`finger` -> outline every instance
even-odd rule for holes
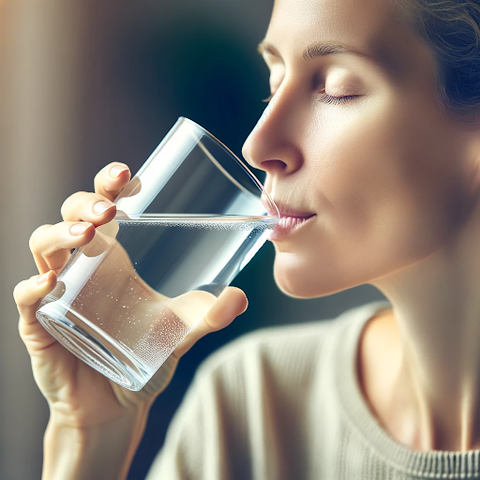
[[[103,196],[112,202],[125,186],[126,186],[130,179],[131,174],[128,166],[122,163],[114,162],[108,165],[98,172],[94,180],[95,192]]]
[[[25,324],[31,324],[36,322],[35,312],[42,298],[49,293],[55,288],[57,280],[56,274],[52,271],[49,271],[41,275],[32,276],[27,280],[18,283],[14,289],[13,294],[19,312]]]
[[[241,289],[234,287],[227,287],[222,293],[207,314],[204,320],[210,331],[214,331],[222,329],[227,326],[238,316],[245,312],[248,307],[248,300],[245,294]]]
[[[70,256],[70,249],[85,245],[91,241],[95,234],[95,229],[91,223],[87,222],[61,222],[54,225],[44,225],[36,229],[30,238],[29,245],[38,269],[40,273],[44,273],[51,269],[57,272],[61,270]]]
[[[43,297],[52,292],[57,283],[57,278],[54,272],[50,271],[42,275],[34,276],[27,280],[20,282],[15,288],[13,294],[20,314],[19,327],[19,333],[29,352],[35,351],[41,351],[57,342],[42,326],[37,319],[35,313]]]
[[[90,222],[96,226],[99,226],[109,222],[114,218],[116,212],[116,208],[114,204],[103,196],[96,193],[84,192],[76,192],[65,200],[61,208],[61,213],[64,220],[69,221],[83,221]]]
[[[248,299],[243,291],[235,287],[227,287],[218,298],[202,321],[198,323],[196,327],[189,333],[181,344],[174,350],[174,355],[178,358],[182,356],[201,338],[207,334],[224,328],[230,324],[235,318],[245,312],[248,306]]]

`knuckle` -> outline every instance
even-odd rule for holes
[[[81,196],[85,195],[88,192],[81,191],[77,192],[76,192],[67,198],[63,203],[60,210],[63,219],[67,216],[68,212],[71,207],[71,205],[77,203]]]
[[[24,280],[20,282],[14,287],[13,293],[13,297],[17,305],[21,304],[22,297],[22,293],[24,289],[26,284],[29,281],[25,280]]]
[[[39,248],[40,243],[40,239],[42,238],[45,233],[51,226],[50,224],[40,225],[37,229],[34,230],[29,239],[29,247],[32,252],[37,252]]]
[[[49,258],[53,255],[62,247],[63,240],[62,235],[62,231],[61,227],[64,227],[66,224],[62,222],[62,223],[56,225],[51,228],[48,234],[48,242],[44,242],[41,252],[36,252],[41,254],[45,260]]]
[[[117,162],[111,162],[108,164],[99,171],[97,173],[95,177],[95,182],[99,183],[100,182],[101,182],[103,178],[108,177],[109,173],[111,169],[112,168],[117,165],[122,165],[121,163]]]
[[[101,171],[97,172],[97,173],[94,178],[94,186],[97,191],[99,185],[101,181],[101,175],[102,177],[103,168]]]
[[[28,335],[24,318],[20,314],[19,319],[19,320],[17,324],[17,330],[20,337],[25,346],[29,345],[28,344]]]

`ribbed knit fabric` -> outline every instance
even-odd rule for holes
[[[440,451],[420,452],[409,449],[394,441],[382,428],[366,404],[357,381],[356,362],[359,339],[366,322],[381,310],[391,306],[387,301],[379,301],[347,311],[335,320],[265,329],[247,335],[222,348],[203,363],[172,422],[163,448],[151,468],[148,480],[200,479],[205,480],[298,480],[302,479],[333,480],[475,479],[480,479],[480,449],[465,453]]]

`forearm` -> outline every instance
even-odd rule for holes
[[[146,410],[100,426],[79,429],[66,426],[56,421],[54,417],[50,419],[44,438],[44,462],[42,476],[42,480],[90,480],[98,477],[104,480],[117,480],[126,478],[133,458],[144,432],[148,411]]]

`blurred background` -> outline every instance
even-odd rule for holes
[[[2,207],[0,261],[2,276],[0,282],[1,321],[0,332],[0,479],[5,480],[27,480],[40,478],[43,434],[48,418],[47,405],[35,386],[27,353],[18,335],[16,308],[11,294],[16,283],[36,273],[28,248],[28,239],[37,225],[60,222],[60,207],[65,198],[78,190],[92,191],[95,173],[111,161],[126,162],[134,174],[181,114],[202,125],[239,154],[243,142],[266,105],[260,101],[269,95],[267,70],[256,50],[266,31],[274,0],[84,0],[80,2],[53,0],[0,0],[0,199]],[[142,479],[163,442],[166,430],[200,362],[211,352],[242,334],[261,327],[331,318],[348,309],[384,297],[372,286],[362,286],[324,298],[312,300],[296,300],[283,295],[274,284],[272,270],[274,251],[269,242],[233,282],[249,296],[250,308],[229,327],[202,340],[182,360],[172,383],[156,402],[150,416],[147,429],[128,479]]]

